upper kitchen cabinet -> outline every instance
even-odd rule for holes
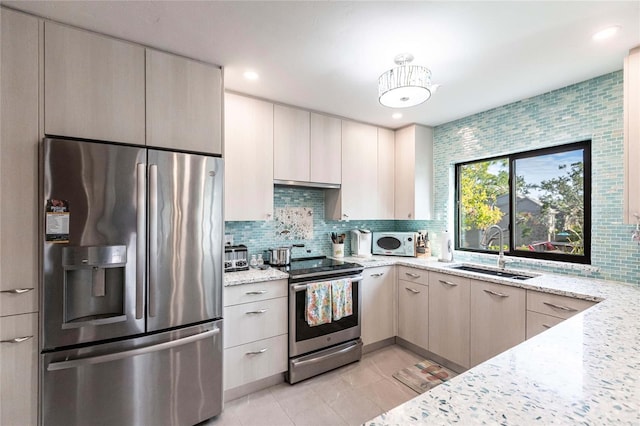
[[[145,141],[145,55],[143,47],[81,30],[75,29],[46,21],[44,28],[45,47],[44,52],[44,125],[46,134],[131,143],[143,145]]]
[[[320,184],[319,186],[335,186],[341,184],[341,120],[339,119],[287,106],[275,105],[274,110],[274,179],[276,183],[283,183],[287,181],[293,181],[299,183]]]
[[[39,22],[35,17],[1,8],[1,26],[0,91],[1,95],[0,136],[0,197],[3,201],[3,207],[0,211],[0,295],[0,316],[38,312],[38,209],[38,178],[39,110],[38,97],[39,75]],[[29,422],[14,421],[15,424],[28,424]]]
[[[274,180],[310,182],[310,115],[308,111],[280,105],[274,105]]]
[[[222,72],[220,68],[192,60],[158,51],[146,49],[146,113],[147,145],[158,147],[217,154],[222,154]]]
[[[336,185],[341,184],[341,159],[342,133],[341,135],[342,121],[340,119],[316,113],[310,113],[310,181],[312,182]]]
[[[378,167],[377,128],[373,126],[345,120],[342,124],[342,182],[340,190],[328,190],[325,195],[325,218],[333,220],[345,220],[376,219],[377,215]]]
[[[225,221],[241,221],[270,220],[273,216],[273,104],[263,101],[234,94],[225,93]]]
[[[377,210],[377,215],[376,219],[387,220],[394,220],[394,177],[395,139],[394,132],[388,129],[378,128],[378,158],[377,162],[378,166]]]
[[[640,215],[640,169],[638,165],[640,161],[640,45],[630,51],[624,62],[624,132],[625,162],[625,192],[624,219],[625,223],[636,224],[640,221],[640,217],[633,216]]]
[[[433,198],[434,192],[433,185],[434,181],[433,174],[433,129],[418,125],[412,125],[396,131],[395,138],[395,220],[431,220],[433,215]]]

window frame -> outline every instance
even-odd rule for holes
[[[461,200],[460,175],[462,166],[483,162],[505,159],[508,163],[509,183],[509,222],[507,231],[509,250],[504,251],[505,255],[509,256],[525,258],[557,261],[582,264],[591,264],[591,245],[592,207],[591,202],[592,180],[591,139],[582,141],[508,154],[483,158],[477,160],[455,163],[454,226],[455,249],[459,251],[476,253],[493,254],[499,254],[498,250],[486,250],[461,247],[460,217],[461,213]],[[515,189],[516,177],[514,172],[516,160],[577,150],[583,149],[583,162],[584,224],[583,235],[584,255],[572,255],[547,252],[539,252],[514,249],[514,239],[515,228],[512,221],[515,216],[516,202],[517,195]]]

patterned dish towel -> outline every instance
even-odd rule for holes
[[[331,281],[332,303],[332,310],[333,320],[338,320],[342,318],[353,314],[352,285],[351,279],[343,279],[339,280]]]
[[[332,322],[331,321],[331,282],[320,282],[307,284],[306,295],[306,321],[311,327]]]

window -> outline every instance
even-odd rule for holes
[[[456,249],[466,251],[497,253],[501,245],[507,255],[590,264],[591,195],[591,181],[590,140],[577,143],[457,164],[456,173]]]

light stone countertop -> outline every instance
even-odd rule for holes
[[[276,269],[270,267],[266,270],[250,269],[246,271],[241,271],[224,273],[224,287],[250,283],[259,282],[288,279],[289,275]]]
[[[343,260],[359,263],[367,268],[394,265],[408,266],[431,271],[448,273],[528,289],[593,300],[601,302],[583,312],[428,391],[366,423],[371,426],[417,424],[481,424],[522,425],[539,424],[640,425],[640,285],[636,285],[535,272],[530,272],[537,277],[522,281],[450,269],[459,263],[439,263],[435,258],[423,259],[382,256],[367,258],[348,257]],[[271,269],[266,271],[253,271],[225,274],[225,286],[253,282],[287,278],[286,273]]]

